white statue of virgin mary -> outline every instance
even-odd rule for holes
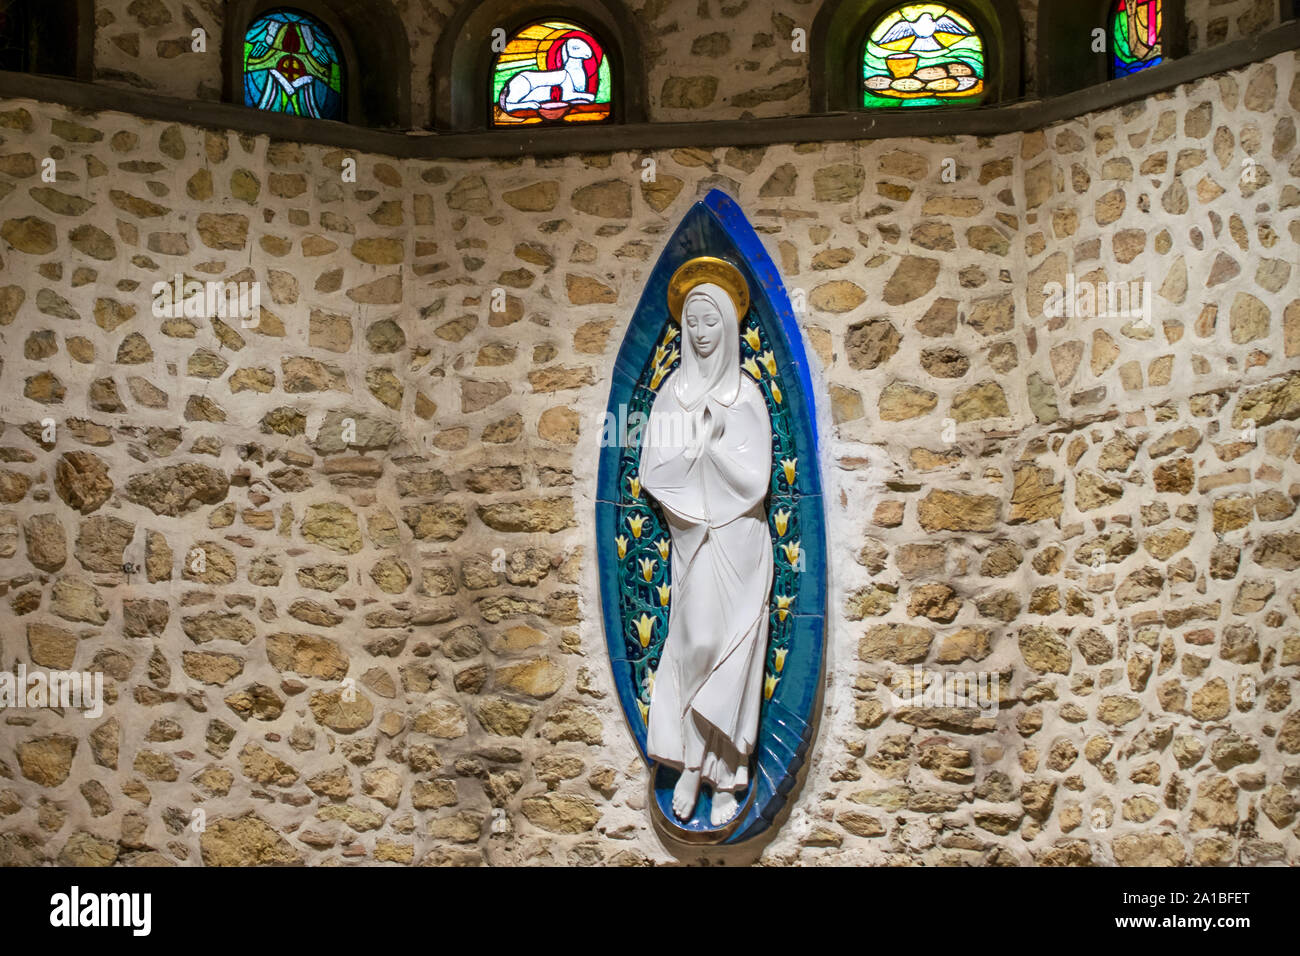
[[[701,257],[682,265],[669,285],[669,308],[682,325],[682,364],[662,385],[653,405],[640,465],[640,484],[659,502],[671,534],[671,599],[667,637],[652,691],[647,746],[650,758],[682,771],[671,801],[675,815],[683,821],[692,817],[702,781],[712,788],[711,824],[719,827],[737,814],[737,793],[749,783],[749,761],[757,736],[768,633],[768,609],[773,577],[773,555],[765,507],[771,472],[771,424],[763,395],[739,364],[740,321],[748,307],[748,288],[737,268],[721,260]]]

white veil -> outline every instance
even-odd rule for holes
[[[730,406],[735,402],[740,386],[739,343],[739,319],[736,305],[726,290],[714,283],[700,283],[688,293],[682,307],[682,364],[674,384],[675,394],[683,409],[694,412],[704,399],[711,397],[723,406]],[[685,317],[690,300],[698,296],[704,297],[717,308],[722,317],[722,335],[718,347],[705,359],[697,355],[690,339]]]

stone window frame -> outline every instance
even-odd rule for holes
[[[862,51],[869,33],[883,17],[911,0],[826,0],[814,20],[810,41],[810,80],[811,108],[814,113],[858,111],[877,111],[864,106],[860,92]],[[1023,26],[1016,0],[935,0],[956,8],[974,24],[983,42],[985,59],[985,96],[976,104],[913,108],[906,111],[913,115],[1001,105],[1022,97]]]
[[[1070,3],[1048,3],[1040,8],[1037,31],[1037,92],[1040,99],[1061,95],[1111,81],[1125,82],[1133,79],[1134,74],[1127,77],[1113,77],[1111,65],[1111,22],[1115,0],[1093,0],[1089,3],[1075,1]],[[1164,0],[1162,9],[1164,60],[1160,66],[1147,69],[1159,69],[1170,61],[1187,55],[1187,30],[1185,0]],[[1105,53],[1093,53],[1091,47],[1091,31],[1099,26],[1106,31],[1107,47]]]
[[[611,92],[612,118],[598,126],[634,124],[647,122],[644,46],[637,21],[621,0],[560,0],[536,4],[525,0],[464,0],[442,31],[434,52],[433,91],[433,127],[440,132],[487,131],[508,136],[526,132],[534,128],[506,129],[491,127],[488,88],[495,55],[491,49],[492,31],[501,27],[508,37],[530,23],[551,18],[569,20],[593,32],[603,44],[611,61]]]
[[[32,0],[31,5],[45,21],[47,26],[53,25],[59,28],[69,49],[52,62],[47,59],[23,72],[33,75],[56,76],[87,82],[93,81],[94,65],[94,39],[95,23],[94,0]]]
[[[244,37],[249,26],[261,15],[281,9],[304,14],[320,21],[334,34],[342,61],[344,88],[341,118],[334,120],[308,120],[312,122],[337,122],[382,129],[409,129],[411,124],[409,40],[401,19],[388,0],[232,0],[227,7],[223,36],[225,62],[223,101],[245,107],[243,96],[243,67]]]

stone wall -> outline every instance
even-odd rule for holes
[[[677,860],[652,834],[644,807],[645,775],[616,703],[599,621],[592,514],[598,429],[617,347],[655,256],[688,206],[711,187],[736,197],[807,309],[803,322],[826,409],[832,588],[824,709],[806,781],[774,841],[727,857],[789,863],[1296,863],[1300,712],[1292,698],[1299,663],[1300,309],[1296,54],[1024,136],[677,150],[532,160],[430,162],[357,155],[357,182],[341,181],[342,151],[19,101],[0,103],[0,459],[0,663],[104,672],[110,700],[103,715],[7,710],[0,725],[0,862],[245,863],[645,863]],[[153,284],[176,276],[262,283],[257,322],[152,315]],[[1157,292],[1153,320],[1044,316],[1044,285],[1077,282],[1149,280]],[[913,667],[998,673],[1000,713],[899,706],[889,696]]]
[[[649,119],[664,122],[800,115],[810,111],[808,55],[792,51],[791,35],[795,27],[810,32],[820,6],[815,0],[635,0],[627,5],[635,11],[645,45]],[[214,0],[132,0],[127,4],[97,0],[94,55],[96,82],[154,91],[164,95],[215,101],[222,99],[224,6]],[[418,128],[432,125],[431,96],[435,46],[457,6],[455,0],[392,0],[405,26],[410,47],[412,120]],[[1201,50],[1267,31],[1279,23],[1278,0],[1187,0],[1188,45],[1190,50]],[[1037,0],[1018,0],[1024,27],[1023,66],[1027,93],[1032,98],[1037,88]],[[191,31],[202,27],[209,37],[206,53],[191,53]]]
[[[1277,0],[1186,0],[1186,15],[1188,31],[1187,46],[1189,51],[1194,52],[1253,35],[1271,28],[1279,23],[1281,8]]]

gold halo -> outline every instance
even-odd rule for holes
[[[737,267],[723,259],[707,256],[700,256],[687,261],[676,270],[668,285],[667,298],[670,314],[676,323],[681,324],[681,313],[688,294],[695,287],[706,282],[718,285],[730,294],[736,306],[738,322],[746,315],[750,301],[748,284]]]

